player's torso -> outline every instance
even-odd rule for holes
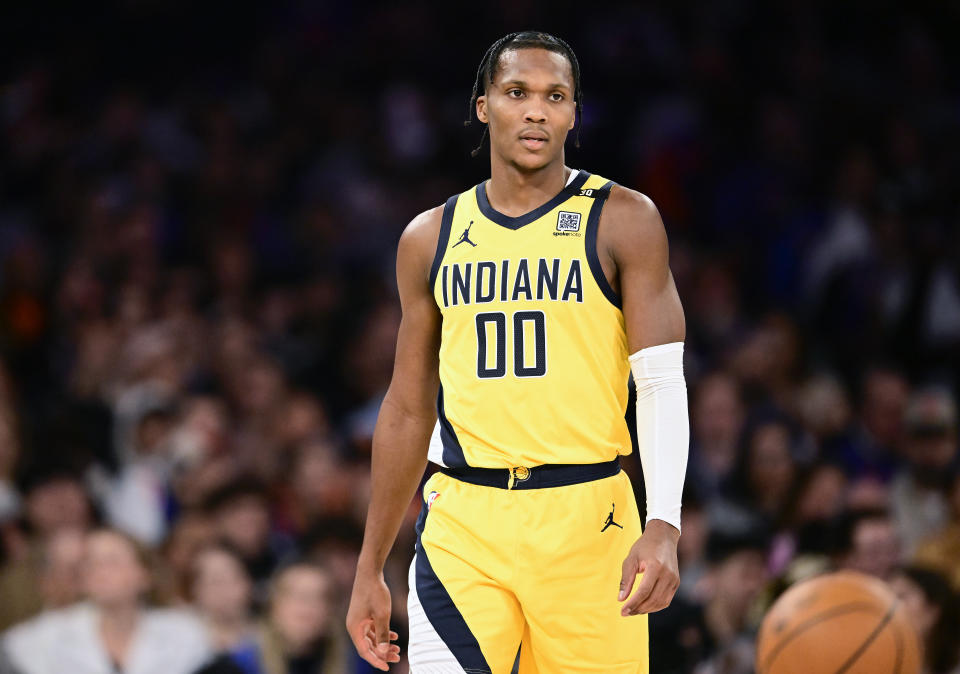
[[[491,209],[482,184],[450,199],[447,204],[432,273],[434,297],[442,313],[439,422],[431,448],[431,460],[448,466],[465,465],[491,467],[533,466],[548,463],[592,463],[606,461],[631,450],[624,418],[629,370],[625,330],[619,300],[607,284],[596,253],[596,226],[611,185],[607,180],[581,171],[554,200],[523,216],[511,218]]]

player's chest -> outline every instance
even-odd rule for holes
[[[500,257],[581,257],[584,245],[588,214],[573,208],[561,209],[553,211],[532,222],[516,228],[507,227],[490,220],[478,213],[465,214],[453,219],[444,258],[445,262],[455,263],[478,262]]]
[[[474,304],[526,302],[583,302],[583,275],[586,268],[584,241],[586,214],[572,209],[559,209],[517,229],[510,229],[482,217],[458,218],[452,224],[448,246],[437,275],[437,300],[442,309]]]

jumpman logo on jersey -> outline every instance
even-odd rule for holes
[[[471,246],[476,247],[477,244],[473,242],[469,239],[469,233],[471,226],[472,228],[473,221],[471,221],[467,229],[462,233],[459,239],[452,247],[456,247],[458,245],[465,242],[470,244]]]
[[[613,518],[614,514],[615,504],[612,504],[612,508],[609,514],[601,531],[602,532],[611,526],[615,526],[620,528],[624,528],[620,524],[615,522]]]

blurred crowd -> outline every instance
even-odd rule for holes
[[[0,631],[0,672],[18,674],[360,673],[370,671],[354,655],[342,626],[368,499],[371,434],[391,372],[399,312],[392,272],[396,240],[411,217],[484,178],[486,161],[469,159],[481,129],[462,126],[475,69],[487,44],[509,30],[537,26],[567,38],[580,57],[585,95],[581,150],[568,150],[568,162],[649,194],[661,209],[671,242],[671,265],[687,315],[687,367],[692,433],[680,552],[682,586],[671,608],[651,618],[652,671],[733,674],[752,671],[753,641],[762,612],[790,583],[828,569],[849,567],[887,579],[901,596],[925,645],[927,674],[958,672],[960,520],[957,396],[960,385],[960,72],[956,4],[721,2],[610,4],[601,12],[562,11],[522,2],[487,2],[469,25],[427,3],[265,3],[259,6],[118,2],[102,13],[83,6],[49,17],[26,4],[10,9],[0,92]],[[385,572],[395,598],[393,625],[405,640],[405,571],[413,552],[414,502]],[[643,492],[635,453],[623,463]]]

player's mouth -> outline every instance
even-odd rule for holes
[[[520,142],[529,150],[540,150],[548,141],[547,135],[540,133],[525,133],[520,136]]]

